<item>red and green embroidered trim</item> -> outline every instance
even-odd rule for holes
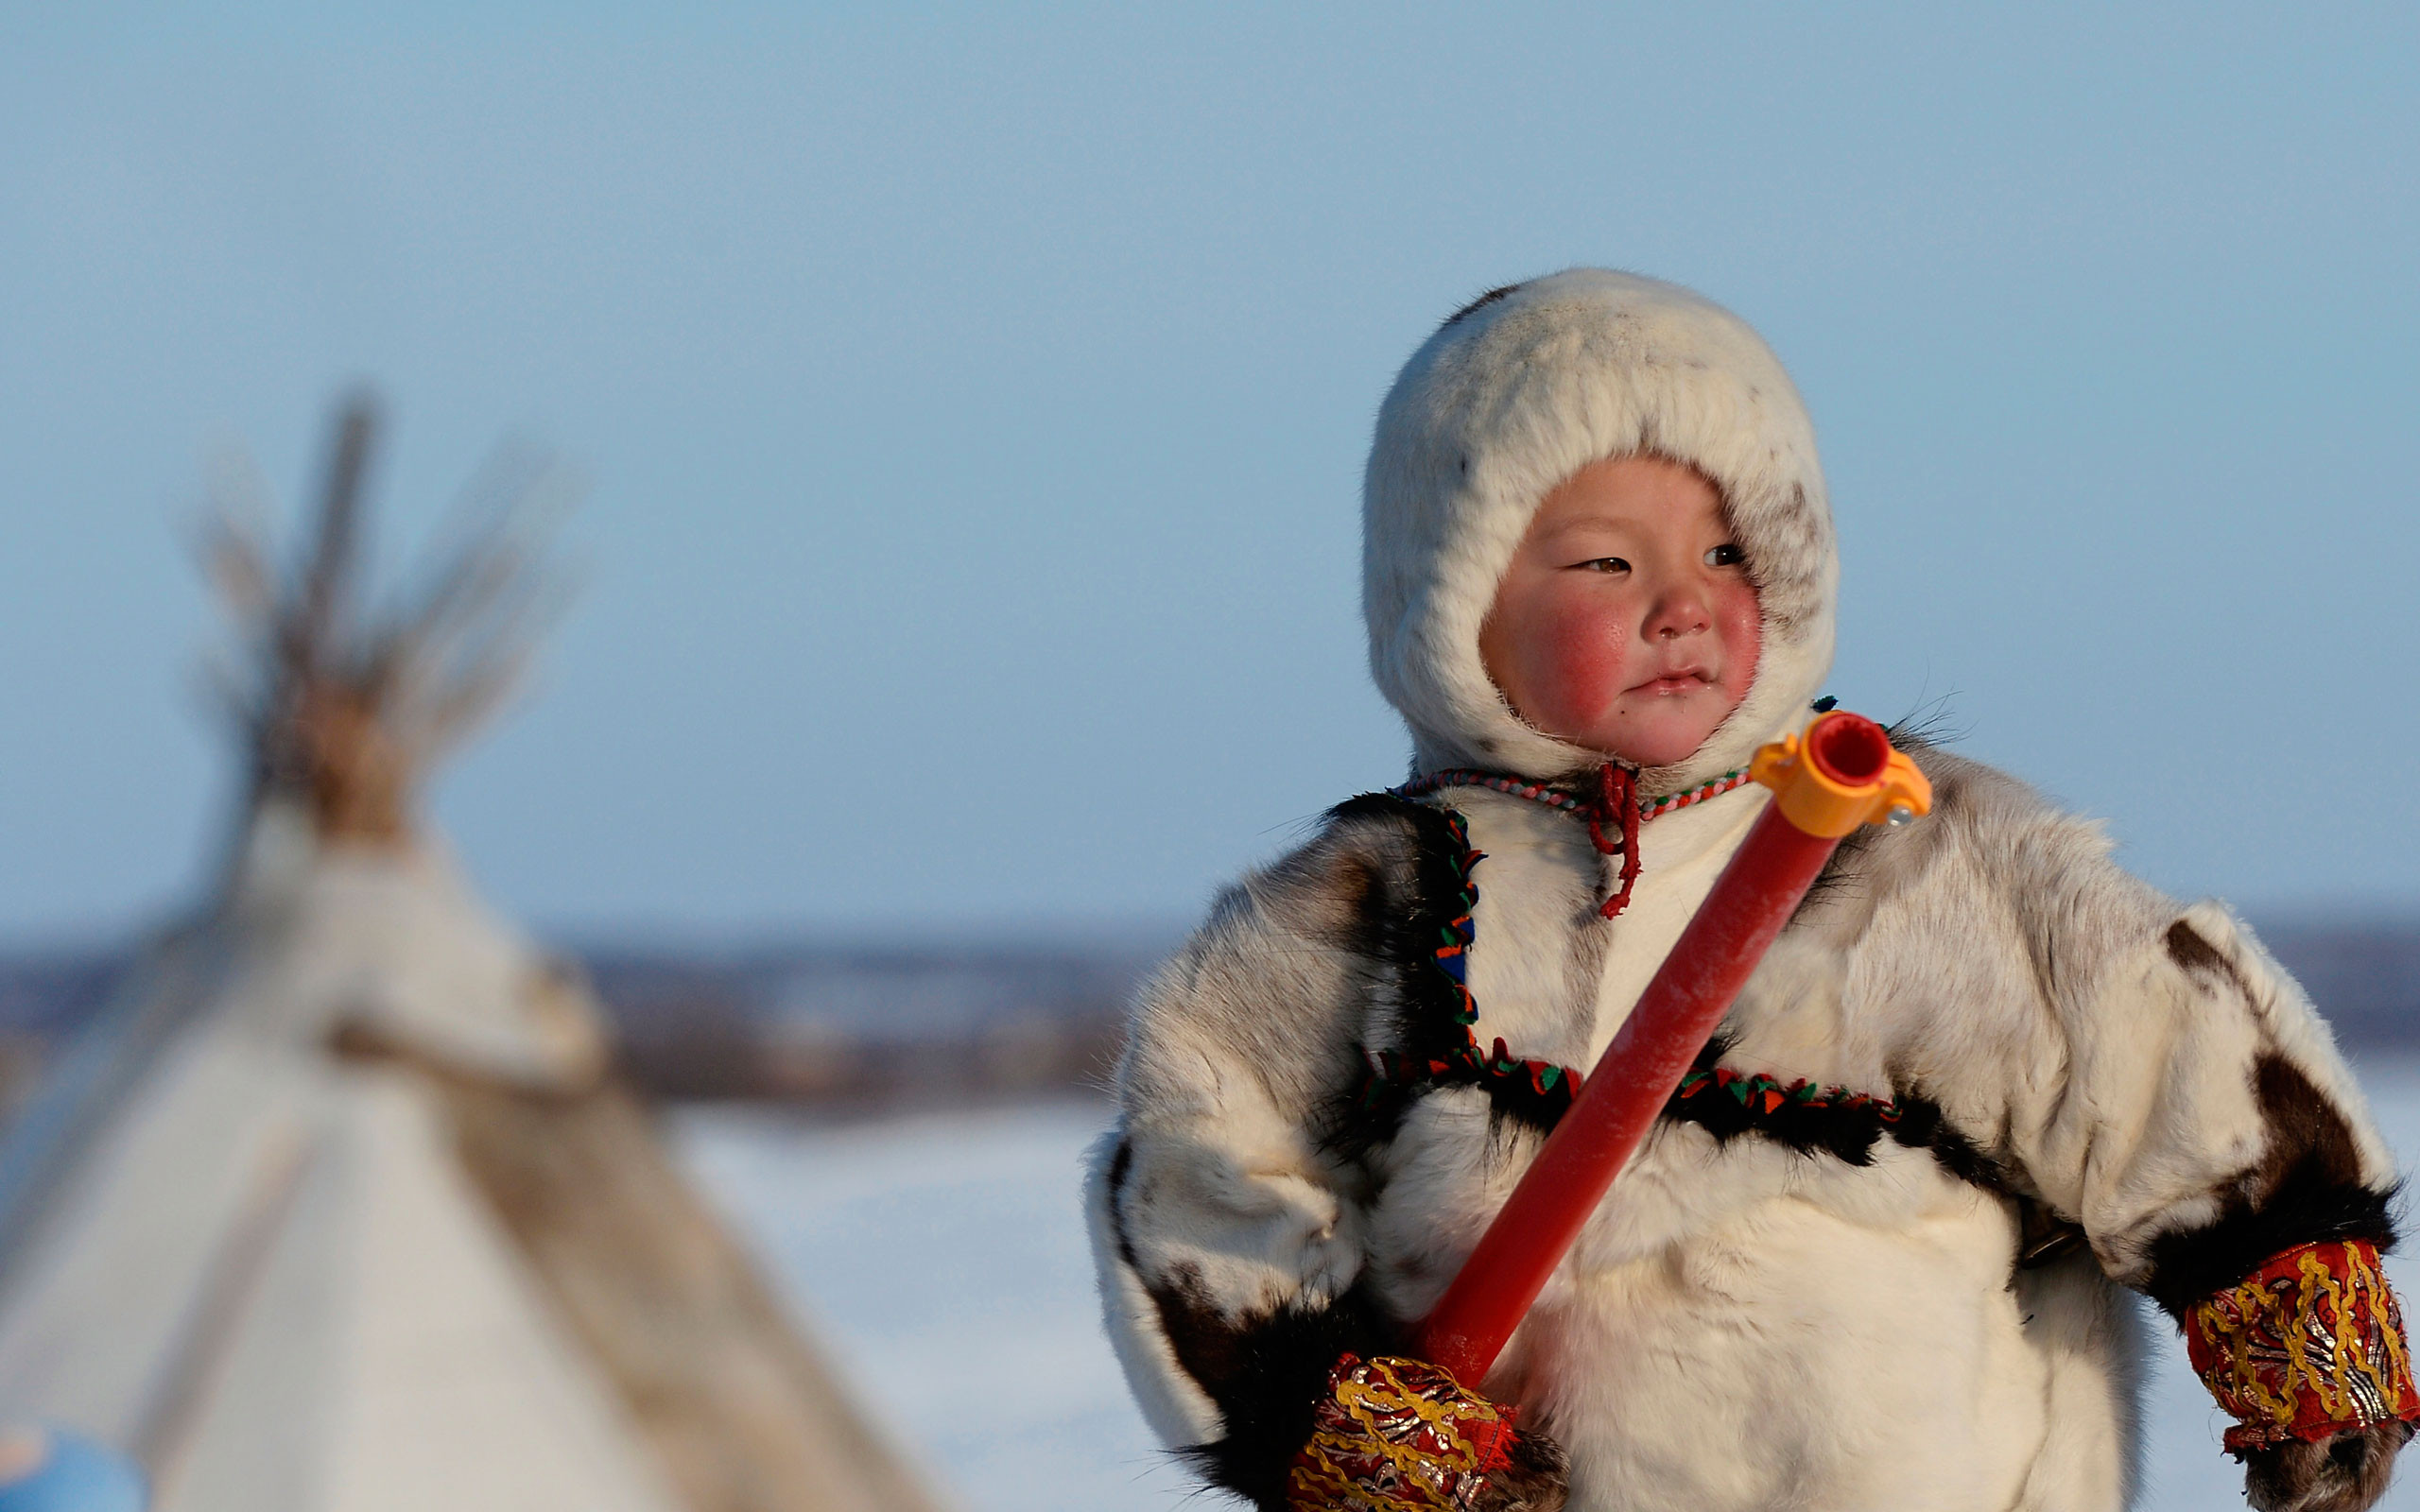
[[[1492,1082],[1523,1084],[1533,1095],[1568,1101],[1582,1082],[1582,1074],[1550,1062],[1512,1057],[1503,1039],[1495,1040],[1492,1052],[1481,1052],[1475,1040],[1466,1049],[1458,1048],[1449,1057],[1416,1060],[1385,1050],[1369,1053],[1372,1071],[1361,1100],[1364,1107],[1374,1107],[1392,1090],[1459,1079],[1479,1079]]]
[[[1837,1086],[1824,1088],[1803,1078],[1786,1084],[1768,1074],[1743,1074],[1727,1067],[1714,1066],[1692,1070],[1681,1082],[1670,1102],[1675,1108],[1711,1089],[1727,1092],[1753,1114],[1772,1115],[1787,1108],[1814,1111],[1834,1110],[1870,1113],[1886,1125],[1897,1125],[1903,1114],[1897,1102]]]
[[[1475,911],[1479,893],[1472,873],[1485,854],[1471,848],[1464,817],[1447,806],[1430,808],[1448,832],[1444,879],[1451,891],[1428,918],[1435,932],[1426,953],[1437,988],[1451,987],[1437,1005],[1461,1032],[1458,1039],[1415,1053],[1385,1050],[1365,1051],[1370,1067],[1358,1102],[1364,1112],[1374,1111],[1422,1085],[1472,1084],[1486,1090],[1499,1108],[1551,1128],[1585,1081],[1582,1072],[1550,1061],[1513,1057],[1501,1037],[1483,1048],[1475,1031],[1479,1010],[1467,983],[1467,959],[1475,942]],[[1718,1063],[1724,1045],[1719,1040],[1681,1083],[1666,1106],[1665,1116],[1701,1125],[1721,1139],[1754,1129],[1799,1148],[1828,1150],[1857,1164],[1867,1163],[1874,1143],[1887,1127],[1903,1142],[1929,1143],[1925,1131],[1902,1125],[1907,1109],[1893,1099],[1801,1079],[1788,1082],[1762,1073],[1742,1073]],[[1705,1097],[1709,1088],[1729,1097]]]
[[[1452,916],[1443,922],[1429,954],[1430,964],[1451,983],[1453,1008],[1450,1021],[1463,1028],[1461,1041],[1435,1054],[1417,1057],[1392,1051],[1368,1051],[1371,1072],[1360,1100],[1364,1109],[1374,1108],[1392,1092],[1436,1081],[1473,1081],[1505,1091],[1520,1087],[1549,1104],[1549,1116],[1558,1117],[1581,1083],[1580,1074],[1550,1062],[1513,1057],[1499,1037],[1491,1050],[1482,1049],[1474,1031],[1478,1010],[1467,985],[1467,954],[1475,938],[1474,913],[1479,893],[1471,873],[1485,854],[1470,847],[1466,822],[1458,812],[1441,806],[1435,811],[1443,817],[1455,844],[1449,860],[1456,885]]]
[[[1452,986],[1452,1022],[1461,1027],[1461,1040],[1424,1055],[1405,1055],[1397,1050],[1369,1050],[1370,1071],[1359,1100],[1364,1110],[1425,1084],[1477,1084],[1497,1098],[1512,1097],[1520,1109],[1552,1127],[1586,1077],[1549,1059],[1517,1058],[1498,1037],[1492,1046],[1478,1043],[1478,999],[1470,996],[1469,954],[1478,937],[1478,884],[1471,876],[1487,852],[1471,850],[1471,830],[1460,814],[1440,804],[1436,810],[1453,840],[1446,861],[1452,870],[1452,914],[1441,922],[1426,959]],[[1862,1127],[1900,1124],[1900,1103],[1848,1089],[1704,1064],[1685,1075],[1665,1109],[1675,1117],[1709,1125],[1721,1135],[1777,1117],[1796,1125],[1802,1113],[1847,1113],[1876,1121]],[[1743,1112],[1708,1118],[1693,1100],[1709,1089],[1728,1092]]]

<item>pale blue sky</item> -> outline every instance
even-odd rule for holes
[[[493,893],[554,925],[747,929],[1177,918],[1338,797],[1399,779],[1405,743],[1364,676],[1356,596],[1357,467],[1391,371],[1439,318],[1485,286],[1582,261],[1689,282],[1754,320],[1796,372],[1819,421],[1845,549],[1843,640],[1835,692],[1884,718],[1945,695],[1969,749],[2110,820],[2131,863],[2167,887],[2272,903],[2420,907],[2420,659],[2412,579],[2420,30],[2409,11],[2019,9],[1386,7],[909,9],[701,21],[444,7],[411,18],[0,9],[0,938],[102,932],[152,916],[192,885],[228,794],[229,760],[189,690],[213,622],[181,547],[214,446],[244,440],[290,500],[309,473],[330,391],[367,375],[392,400],[389,535],[407,539],[508,430],[554,442],[596,485],[571,533],[587,582],[533,701],[440,785],[439,815]]]

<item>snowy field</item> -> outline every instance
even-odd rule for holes
[[[1101,1104],[1080,1103],[912,1118],[878,1125],[823,1128],[761,1110],[687,1111],[678,1121],[682,1144],[698,1174],[749,1236],[897,1438],[921,1455],[968,1512],[1097,1512],[1177,1508],[1189,1486],[1167,1464],[1132,1407],[1098,1322],[1077,1192],[1081,1155],[1108,1117]],[[2144,1512],[2197,1512],[2241,1503],[2239,1474],[2217,1445],[2224,1423],[2185,1365],[2182,1341],[2155,1318],[2160,1349],[2149,1395]],[[2420,1060],[2365,1064],[2364,1078],[2406,1170],[2420,1164]],[[2415,1459],[2383,1505],[2420,1512],[2420,1459]],[[2405,1297],[2420,1297],[2420,1247],[2390,1264]]]

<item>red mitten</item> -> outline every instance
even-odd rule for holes
[[[1505,1502],[1487,1495],[1490,1475],[1512,1469],[1516,1443],[1512,1408],[1500,1407],[1462,1388],[1447,1371],[1420,1361],[1398,1357],[1361,1358],[1347,1352],[1330,1374],[1328,1396],[1316,1407],[1313,1433],[1289,1471],[1288,1503],[1298,1512],[1344,1508],[1352,1512],[1468,1512]]]
[[[2363,1241],[2311,1244],[2279,1254],[2241,1282],[2191,1307],[2185,1317],[2190,1363],[2223,1409],[2239,1421],[2224,1435],[2224,1446],[2239,1455],[2294,1440],[2312,1442],[2396,1421],[2420,1420],[2420,1391],[2415,1388],[2396,1301],[2385,1280],[2376,1246]]]

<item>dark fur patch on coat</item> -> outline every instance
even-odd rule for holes
[[[1288,1470],[1312,1432],[1313,1415],[1336,1361],[1348,1350],[1365,1357],[1401,1352],[1402,1332],[1362,1283],[1325,1307],[1291,1300],[1274,1309],[1234,1318],[1216,1305],[1197,1273],[1183,1265],[1159,1278],[1145,1274],[1125,1227],[1122,1197],[1131,1164],[1131,1147],[1122,1142],[1111,1160],[1109,1209],[1119,1257],[1141,1280],[1179,1364],[1218,1406],[1226,1431],[1219,1440],[1181,1450],[1178,1453],[1211,1483],[1245,1497],[1260,1507],[1284,1512]]]
[[[1482,308],[1504,299],[1520,287],[1519,283],[1493,288],[1480,295],[1454,312],[1441,323],[1440,330],[1449,328]]]
[[[1464,912],[1462,892],[1473,885],[1471,853],[1450,810],[1385,792],[1356,797],[1329,811],[1331,822],[1384,820],[1403,828],[1411,840],[1409,896],[1365,894],[1361,931],[1374,958],[1391,974],[1394,1009],[1386,1049],[1413,1065],[1442,1064],[1445,1068],[1414,1084],[1374,1079],[1339,1091],[1328,1122],[1327,1147],[1356,1155],[1392,1141],[1412,1101],[1435,1086],[1468,1086],[1485,1091],[1495,1114],[1541,1132],[1550,1130],[1571,1101],[1568,1083],[1541,1090],[1521,1074],[1494,1074],[1470,1062],[1471,1032],[1461,1019],[1463,998],[1456,983],[1439,965],[1434,954]]]
[[[2006,1173],[1999,1163],[1970,1138],[1948,1123],[1939,1104],[1919,1094],[1909,1093],[1895,1099],[1901,1117],[1888,1128],[1894,1142],[1906,1147],[1927,1151],[1947,1175],[1994,1193],[2008,1194],[2012,1189]]]
[[[2232,961],[2184,919],[2180,919],[2172,924],[2164,936],[2165,947],[2171,959],[2189,975],[2214,980],[2233,988],[2240,994],[2249,994],[2239,972]]]
[[[1467,1027],[1456,1021],[1462,1002],[1453,981],[1438,967],[1433,954],[1450,924],[1463,913],[1460,899],[1465,885],[1466,844],[1447,810],[1386,793],[1358,796],[1330,811],[1336,820],[1384,814],[1408,830],[1412,839],[1410,896],[1388,900],[1387,917],[1372,929],[1380,955],[1393,970],[1398,1005],[1394,1047],[1409,1058],[1443,1058],[1468,1042]]]
[[[2253,1086],[2270,1136],[2265,1155],[2230,1183],[2220,1215],[2208,1225],[2159,1236],[2151,1246],[2152,1273],[2142,1289],[2170,1315],[2180,1318],[2193,1303],[2238,1283],[2275,1255],[2307,1244],[2364,1239],[2387,1252],[2395,1241],[2395,1190],[2377,1190],[2362,1182],[2358,1146],[2343,1116],[2295,1065],[2273,1051],[2255,1061]],[[2191,944],[2208,945],[2187,928]],[[2170,930],[2170,951],[2176,953],[2176,931]]]
[[[1998,1162],[1947,1121],[1938,1103],[1915,1093],[1860,1105],[1783,1103],[1769,1112],[1756,1108],[1715,1089],[1685,1099],[1675,1093],[1661,1117],[1703,1127],[1721,1142],[1751,1133],[1806,1154],[1827,1154],[1856,1167],[1873,1164],[1875,1149],[1886,1135],[1900,1146],[1928,1152],[1949,1176],[1996,1194],[2008,1194],[2012,1187]],[[1720,1032],[1697,1057],[1693,1070],[1711,1073],[1737,1047],[1734,1038]]]
[[[1357,1285],[1329,1307],[1312,1308],[1291,1302],[1271,1313],[1230,1326],[1221,1355],[1228,1370],[1217,1380],[1204,1379],[1180,1349],[1180,1358],[1219,1406],[1226,1431],[1219,1440],[1178,1451],[1180,1455],[1209,1482],[1237,1493],[1270,1512],[1286,1512],[1288,1471],[1312,1434],[1317,1404],[1327,1395],[1329,1375],[1338,1359],[1347,1351],[1365,1357],[1402,1352],[1393,1329],[1365,1287]]]

